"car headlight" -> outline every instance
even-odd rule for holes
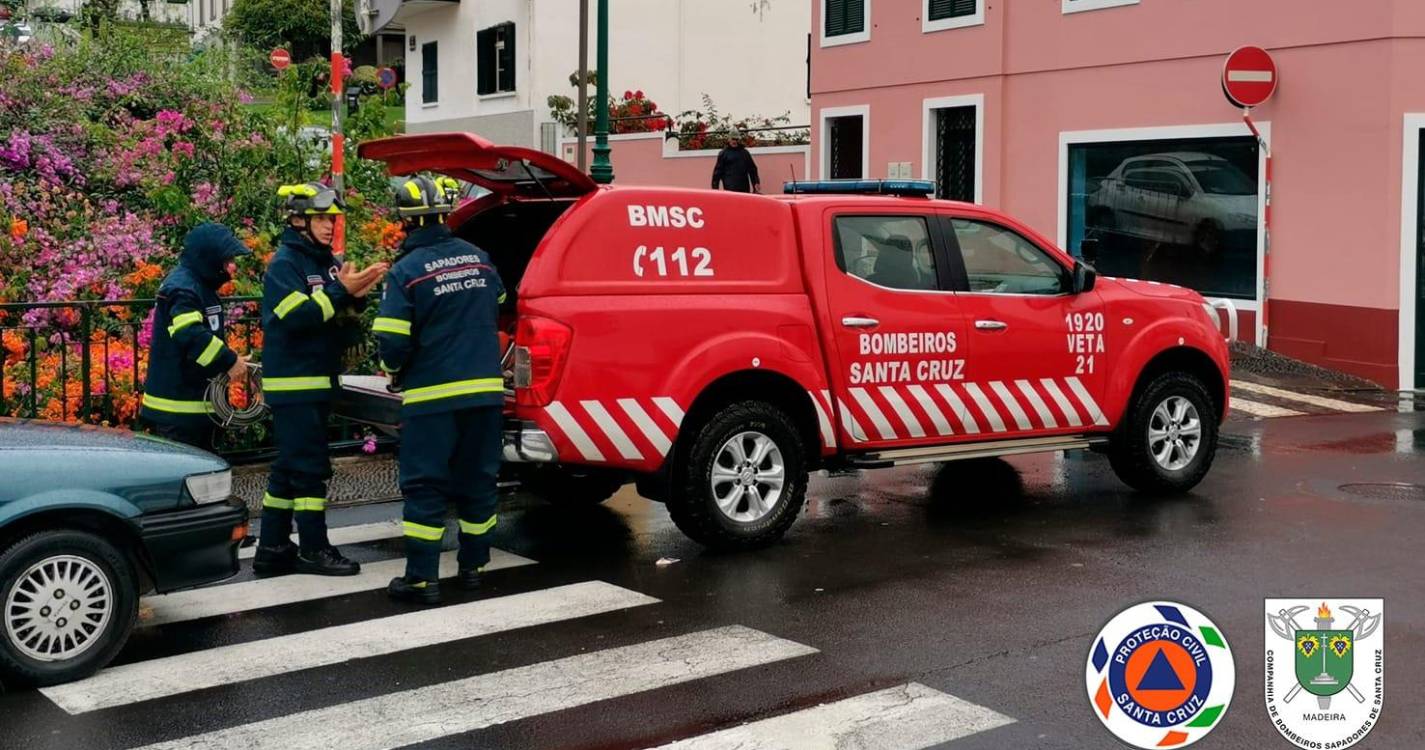
[[[188,492],[196,504],[201,505],[224,501],[232,495],[232,470],[223,471],[189,476],[184,480]]]

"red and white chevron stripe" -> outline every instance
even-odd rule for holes
[[[643,462],[665,458],[672,445],[685,414],[674,398],[656,397],[649,399],[620,398],[613,401],[585,400],[569,403],[553,402],[543,410],[557,432],[553,436],[558,444],[570,446],[584,460],[590,462],[606,462],[612,460]]]
[[[867,442],[867,432],[863,425],[868,425],[878,440],[885,441],[980,435],[990,438],[1024,432],[1072,427],[1107,426],[1108,421],[1094,398],[1076,376],[1058,379],[996,381],[856,387],[848,389],[848,398],[837,403],[844,431],[856,442]],[[818,403],[819,410],[830,401]]]

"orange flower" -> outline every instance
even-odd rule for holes
[[[10,229],[10,234],[13,240],[18,241],[22,240],[28,233],[29,229],[27,221],[23,219],[16,218],[11,220]]]
[[[219,291],[219,295],[225,297],[234,295],[236,288],[234,281],[229,281],[220,286]]]

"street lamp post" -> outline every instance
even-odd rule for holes
[[[614,180],[614,171],[609,156],[611,150],[608,139],[609,131],[609,83],[609,55],[608,0],[598,0],[597,9],[597,48],[596,135],[595,145],[593,149],[593,162],[590,172],[591,176],[596,183],[607,184]]]
[[[331,169],[332,189],[345,201],[343,110],[344,99],[343,74],[346,66],[342,53],[342,33],[343,5],[342,0],[330,0],[331,30],[331,117]],[[345,216],[337,215],[332,247],[335,253],[342,254],[345,250]]]

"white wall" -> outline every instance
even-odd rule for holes
[[[792,125],[807,125],[810,115],[806,92],[806,36],[810,29],[810,4],[805,0],[610,0],[610,91],[618,97],[626,90],[641,89],[669,115],[702,107],[702,93],[710,94],[721,112],[738,116],[791,114]],[[539,123],[550,120],[544,101],[552,94],[575,96],[567,78],[577,69],[578,16],[576,0],[465,0],[454,7],[442,7],[402,17],[408,36],[416,36],[416,50],[406,49],[407,80],[413,84],[407,98],[407,121],[415,124],[534,110],[534,126],[528,142],[537,144]],[[475,93],[475,33],[505,20],[516,22],[518,67],[516,95],[480,99]],[[420,94],[420,44],[433,40],[440,42],[440,102],[436,107],[422,106]],[[596,67],[593,14],[597,3],[591,0],[590,67]]]

